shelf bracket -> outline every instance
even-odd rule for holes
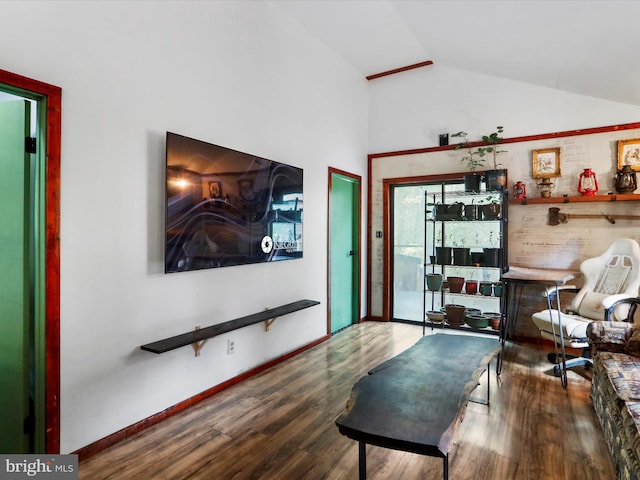
[[[196,357],[200,356],[200,354],[201,350],[208,341],[208,337],[207,339],[201,340],[202,341],[192,343],[191,345],[194,351]],[[195,328],[196,331],[200,329],[201,328],[198,324]]]
[[[264,319],[264,324],[265,332],[268,332],[271,326],[275,321],[278,317],[279,316],[275,316],[275,317],[265,320]],[[266,309],[265,307],[265,311],[269,310],[268,306]]]

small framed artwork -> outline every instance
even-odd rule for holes
[[[211,199],[215,199],[222,198],[222,182],[216,181],[210,181],[209,184],[209,191],[210,197]]]
[[[560,147],[555,148],[552,148],[533,150],[533,178],[551,178],[561,176],[560,161]]]
[[[618,141],[618,158],[617,164],[619,170],[625,165],[630,165],[634,171],[640,171],[640,138],[638,139],[631,139]]]
[[[253,180],[245,179],[241,180],[238,180],[239,192],[239,196],[243,199],[249,201],[253,200],[254,195],[253,190]]]

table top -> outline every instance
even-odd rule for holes
[[[489,362],[500,350],[500,342],[494,338],[447,334],[433,334],[422,338],[413,347],[370,370],[369,375],[361,378],[354,386],[345,412],[337,418],[336,423],[341,433],[349,438],[369,444],[426,455],[444,457],[452,446],[456,431],[464,414],[470,395]]]
[[[536,283],[550,285],[563,285],[573,279],[581,277],[581,273],[575,270],[559,269],[535,268],[516,266],[509,266],[509,270],[501,275],[502,280],[526,283]]]

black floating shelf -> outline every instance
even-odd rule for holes
[[[314,306],[321,302],[305,299],[277,307],[265,310],[261,312],[249,315],[208,327],[143,345],[139,348],[143,350],[158,354],[164,353],[184,346],[196,344],[211,338],[231,331],[262,322],[267,322],[281,316]]]

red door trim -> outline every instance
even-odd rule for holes
[[[61,141],[61,88],[0,69],[0,84],[32,92],[36,97],[45,97],[47,106],[46,117],[46,228],[45,293],[46,297],[45,320],[46,338],[45,342],[46,354],[46,375],[45,448],[47,453],[59,453],[60,447],[60,247],[59,243],[60,221],[60,163]]]

